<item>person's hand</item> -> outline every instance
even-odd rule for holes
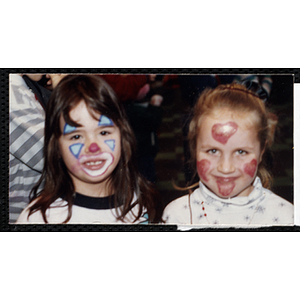
[[[41,80],[44,74],[24,74],[27,75],[31,80],[35,81],[37,81]]]
[[[154,106],[161,106],[161,105],[163,101],[163,97],[160,95],[156,94],[152,96],[150,100],[150,104]]]
[[[53,89],[54,88],[55,88],[59,82],[60,82],[62,78],[63,78],[68,74],[47,74],[46,77],[49,78],[49,82],[48,80],[47,85],[51,85]]]
[[[158,75],[154,74],[149,74],[149,81],[155,81],[156,76]]]

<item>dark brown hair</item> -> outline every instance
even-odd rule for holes
[[[60,155],[58,139],[62,134],[60,127],[60,119],[62,115],[67,123],[73,126],[79,126],[69,116],[70,111],[77,106],[82,99],[93,117],[95,111],[110,118],[119,129],[121,138],[121,156],[118,164],[109,179],[109,191],[114,194],[117,219],[124,221],[125,215],[133,209],[138,204],[138,212],[136,216],[135,221],[141,217],[145,208],[149,217],[149,222],[156,222],[160,221],[159,213],[156,209],[156,205],[155,201],[157,198],[156,192],[151,184],[142,177],[137,170],[136,158],[134,152],[136,145],[135,137],[126,117],[124,110],[111,87],[102,79],[95,75],[69,75],[64,78],[53,91],[46,109],[44,150],[44,167],[41,178],[30,194],[30,200],[38,199],[31,207],[29,215],[38,210],[41,211],[44,220],[47,224],[46,211],[57,198],[62,197],[68,202],[68,216],[64,223],[66,223],[70,220],[72,213],[72,205],[75,192],[74,185],[63,160]],[[135,195],[137,200],[132,202]]]
[[[211,114],[217,110],[229,110],[238,115],[247,114],[252,114],[254,125],[257,130],[257,136],[260,143],[261,151],[265,151],[272,144],[273,140],[274,131],[272,127],[272,116],[275,115],[268,112],[262,100],[254,93],[247,90],[244,86],[237,84],[232,84],[228,85],[220,85],[214,89],[206,89],[200,96],[194,108],[193,115],[189,128],[189,133],[188,137],[190,146],[191,156],[191,166],[195,170],[196,158],[196,151],[197,139],[203,117]],[[265,188],[270,188],[271,184],[272,178],[265,165],[264,159],[263,158],[258,167],[258,174]]]

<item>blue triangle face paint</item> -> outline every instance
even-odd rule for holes
[[[78,159],[82,148],[85,145],[81,143],[76,143],[78,144],[74,144],[69,147],[70,150],[73,155]]]
[[[101,115],[99,121],[98,126],[112,126],[114,125],[111,119],[110,119],[104,115]]]
[[[66,123],[64,128],[63,133],[65,135],[72,132],[76,130],[76,127],[70,125]]]
[[[105,143],[109,146],[112,151],[114,151],[115,147],[115,140],[105,140]]]

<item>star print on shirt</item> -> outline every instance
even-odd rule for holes
[[[212,204],[215,200],[209,196],[208,198],[207,196],[206,203],[208,205]]]
[[[265,211],[265,207],[261,206],[258,206],[257,208],[257,212],[260,213],[262,213],[262,215]]]
[[[200,220],[203,218],[203,214],[200,214],[198,217],[199,221]]]
[[[251,216],[248,215],[244,216],[244,220],[247,221],[251,220],[250,219],[250,217]]]
[[[273,220],[273,222],[278,223],[279,219],[279,217],[274,217]]]

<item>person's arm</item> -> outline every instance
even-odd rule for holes
[[[47,83],[51,88],[52,89],[54,89],[63,78],[69,74],[46,74],[46,77],[50,79],[49,80]]]
[[[10,124],[10,146],[9,148],[10,154],[26,165],[30,168],[41,173],[43,166],[44,126],[45,117],[43,108],[35,98],[34,94],[28,88],[22,78],[15,78],[19,80],[16,85],[13,79],[10,83],[10,112],[9,116]],[[20,75],[11,75],[15,77]]]

